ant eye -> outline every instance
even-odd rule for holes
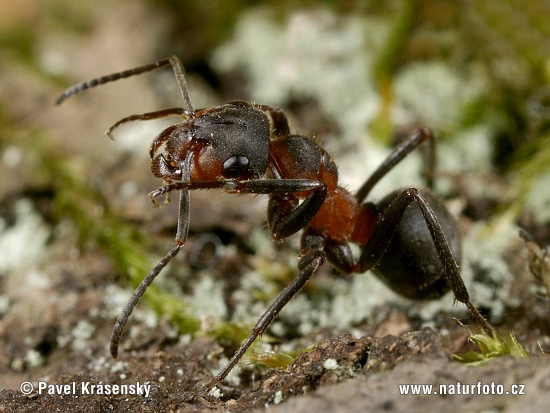
[[[224,176],[229,177],[235,177],[249,173],[250,169],[250,163],[249,159],[245,156],[235,155],[226,160],[223,165],[223,170]]]

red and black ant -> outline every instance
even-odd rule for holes
[[[428,146],[428,177],[432,177],[435,163],[435,141],[431,131],[424,128],[412,134],[395,149],[354,195],[339,185],[337,167],[326,151],[307,137],[291,134],[286,116],[280,108],[240,101],[195,111],[192,105],[182,63],[176,56],[152,64],[93,79],[70,87],[57,100],[58,105],[70,96],[96,86],[171,65],[187,108],[174,108],[126,117],[113,125],[107,132],[109,136],[119,125],[132,121],[177,116],[184,118],[183,122],[168,127],[155,138],[150,149],[151,168],[154,175],[164,180],[165,185],[150,194],[151,199],[180,190],[179,213],[175,245],[141,283],[118,318],[111,337],[110,351],[113,357],[117,357],[119,341],[125,324],[147,287],[184,245],[189,229],[189,189],[220,189],[233,193],[269,194],[267,220],[270,233],[275,240],[281,240],[303,229],[298,267],[301,272],[280,294],[253,327],[251,333],[216,378],[220,383],[238,362],[252,343],[262,334],[294,295],[303,287],[326,259],[342,273],[363,273],[373,268],[376,275],[394,291],[408,298],[437,298],[452,289],[456,300],[465,304],[476,321],[491,334],[492,328],[472,303],[459,271],[460,245],[458,230],[442,202],[429,191],[411,187],[393,192],[376,204],[364,201],[375,184],[412,151],[425,141]],[[359,259],[353,256],[349,243],[358,244],[361,248]]]

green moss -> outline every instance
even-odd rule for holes
[[[454,354],[455,359],[465,364],[473,366],[479,365],[487,363],[493,358],[503,356],[510,356],[518,358],[525,358],[530,356],[519,342],[512,332],[504,330],[502,334],[494,328],[491,335],[484,331],[477,333],[470,332],[469,339],[479,347],[479,351],[471,351],[461,354]]]
[[[256,366],[261,366],[269,368],[280,368],[285,369],[293,362],[295,358],[290,355],[282,353],[270,352],[263,353],[255,353],[250,355],[243,358],[243,362],[252,364]]]
[[[107,8],[115,3],[110,0],[82,0],[78,2],[68,2],[60,0],[49,1],[48,7],[44,11],[50,25],[57,27],[78,35],[84,34],[91,29],[94,15],[94,11],[102,7]]]
[[[214,336],[221,345],[225,347],[237,347],[251,334],[250,326],[243,323],[219,323],[212,328],[209,332],[210,335]]]
[[[413,1],[409,1],[405,0],[400,2],[393,15],[388,21],[388,33],[385,39],[384,46],[379,49],[372,65],[373,76],[379,81],[383,83],[389,78],[392,77],[397,65],[397,62],[409,37],[413,18],[416,10],[417,13],[417,3]]]
[[[0,48],[3,52],[16,57],[24,61],[31,61],[34,59],[36,38],[31,28],[26,26],[13,29],[8,31],[0,32]]]

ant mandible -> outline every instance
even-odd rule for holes
[[[148,286],[185,244],[189,227],[189,189],[220,189],[233,193],[269,194],[267,220],[270,233],[275,240],[281,240],[303,229],[298,266],[300,273],[280,294],[253,327],[251,333],[215,379],[222,382],[258,336],[262,334],[294,295],[302,288],[326,259],[336,268],[344,273],[363,273],[373,268],[376,275],[394,291],[409,298],[437,298],[452,289],[456,300],[465,304],[476,321],[491,334],[492,328],[472,303],[459,271],[460,245],[458,231],[443,204],[429,191],[411,187],[393,192],[376,204],[364,201],[376,183],[412,151],[425,141],[428,145],[428,183],[430,187],[435,163],[435,141],[431,131],[422,127],[397,146],[354,195],[339,185],[337,167],[326,151],[308,138],[290,133],[288,121],[282,110],[276,107],[239,101],[195,111],[192,105],[182,63],[176,56],[152,64],[93,79],[67,88],[57,101],[57,105],[72,95],[93,87],[171,65],[187,108],[173,108],[127,117],[115,123],[106,133],[111,137],[114,129],[127,122],[177,116],[185,119],[163,131],[153,141],[150,150],[152,173],[166,184],[150,194],[150,199],[178,190],[180,194],[176,244],[152,270],[137,288],[115,324],[111,338],[110,350],[113,357],[117,357],[119,340],[126,322]],[[349,243],[358,244],[361,248],[359,259],[353,256]]]

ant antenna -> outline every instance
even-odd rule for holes
[[[101,77],[78,83],[66,89],[56,101],[57,106],[71,96],[91,88],[121,79],[126,78],[170,65],[171,65],[187,109],[191,115],[194,111],[189,94],[189,90],[186,80],[184,67],[178,57],[171,55],[168,59],[164,59],[151,64],[107,75]]]

